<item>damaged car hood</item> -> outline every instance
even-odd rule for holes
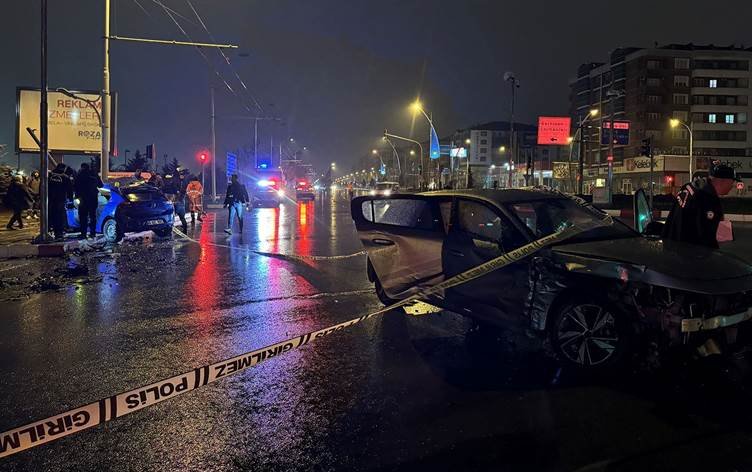
[[[652,240],[642,237],[559,244],[551,249],[556,257],[569,271],[585,273],[634,281],[639,281],[655,285],[712,294],[734,293],[752,290],[752,266],[738,257],[716,250],[700,246],[668,241]]]

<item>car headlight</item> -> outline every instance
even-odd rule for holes
[[[370,190],[369,194],[372,196],[375,196],[376,195],[376,191],[374,190]]]
[[[280,197],[284,197],[285,193],[284,190],[280,189],[281,190],[277,190],[277,195]]]
[[[386,196],[390,196],[391,194],[391,190],[384,190],[383,195]]]

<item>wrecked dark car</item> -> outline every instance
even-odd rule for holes
[[[367,272],[381,301],[387,305],[567,227],[580,228],[572,235],[504,267],[426,298],[427,303],[470,317],[480,324],[527,333],[551,349],[562,364],[589,372],[606,371],[625,361],[647,346],[660,353],[679,345],[709,352],[738,349],[752,313],[752,267],[735,256],[702,247],[662,241],[637,232],[578,199],[547,189],[441,191],[410,195],[356,197],[351,204],[351,212],[360,238],[368,254]]]

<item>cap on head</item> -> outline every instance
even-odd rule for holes
[[[709,173],[710,176],[714,178],[726,179],[730,179],[739,182],[742,180],[736,175],[735,169],[730,166],[721,163],[717,161],[711,165]]]

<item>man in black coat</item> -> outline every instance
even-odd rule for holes
[[[48,218],[56,240],[62,239],[64,235],[66,223],[66,201],[73,198],[73,181],[69,174],[69,167],[60,162],[48,176]]]
[[[90,237],[94,238],[96,235],[97,210],[98,204],[99,190],[103,185],[102,181],[97,172],[91,169],[87,163],[82,163],[80,170],[76,176],[75,181],[75,188],[76,196],[79,200],[79,205],[78,210],[81,233],[80,238],[85,240],[87,233],[87,227],[90,232]]]
[[[231,177],[231,181],[228,185],[226,195],[224,202],[224,207],[228,208],[228,226],[224,231],[228,234],[232,234],[232,226],[233,214],[237,215],[239,229],[242,234],[243,228],[243,206],[249,202],[249,198],[247,190],[243,184],[239,182],[237,174],[233,174]]]
[[[676,200],[668,216],[663,233],[663,239],[680,241],[718,249],[717,232],[724,215],[719,197],[728,194],[734,186],[738,179],[733,168],[716,162],[710,168],[709,177],[705,178],[697,178],[691,182],[684,185],[677,194]]]
[[[20,176],[14,176],[11,181],[10,185],[4,197],[3,203],[14,212],[6,227],[9,230],[15,229],[13,225],[17,222],[19,229],[24,229],[23,220],[21,215],[23,211],[30,208],[33,201],[32,195]]]

